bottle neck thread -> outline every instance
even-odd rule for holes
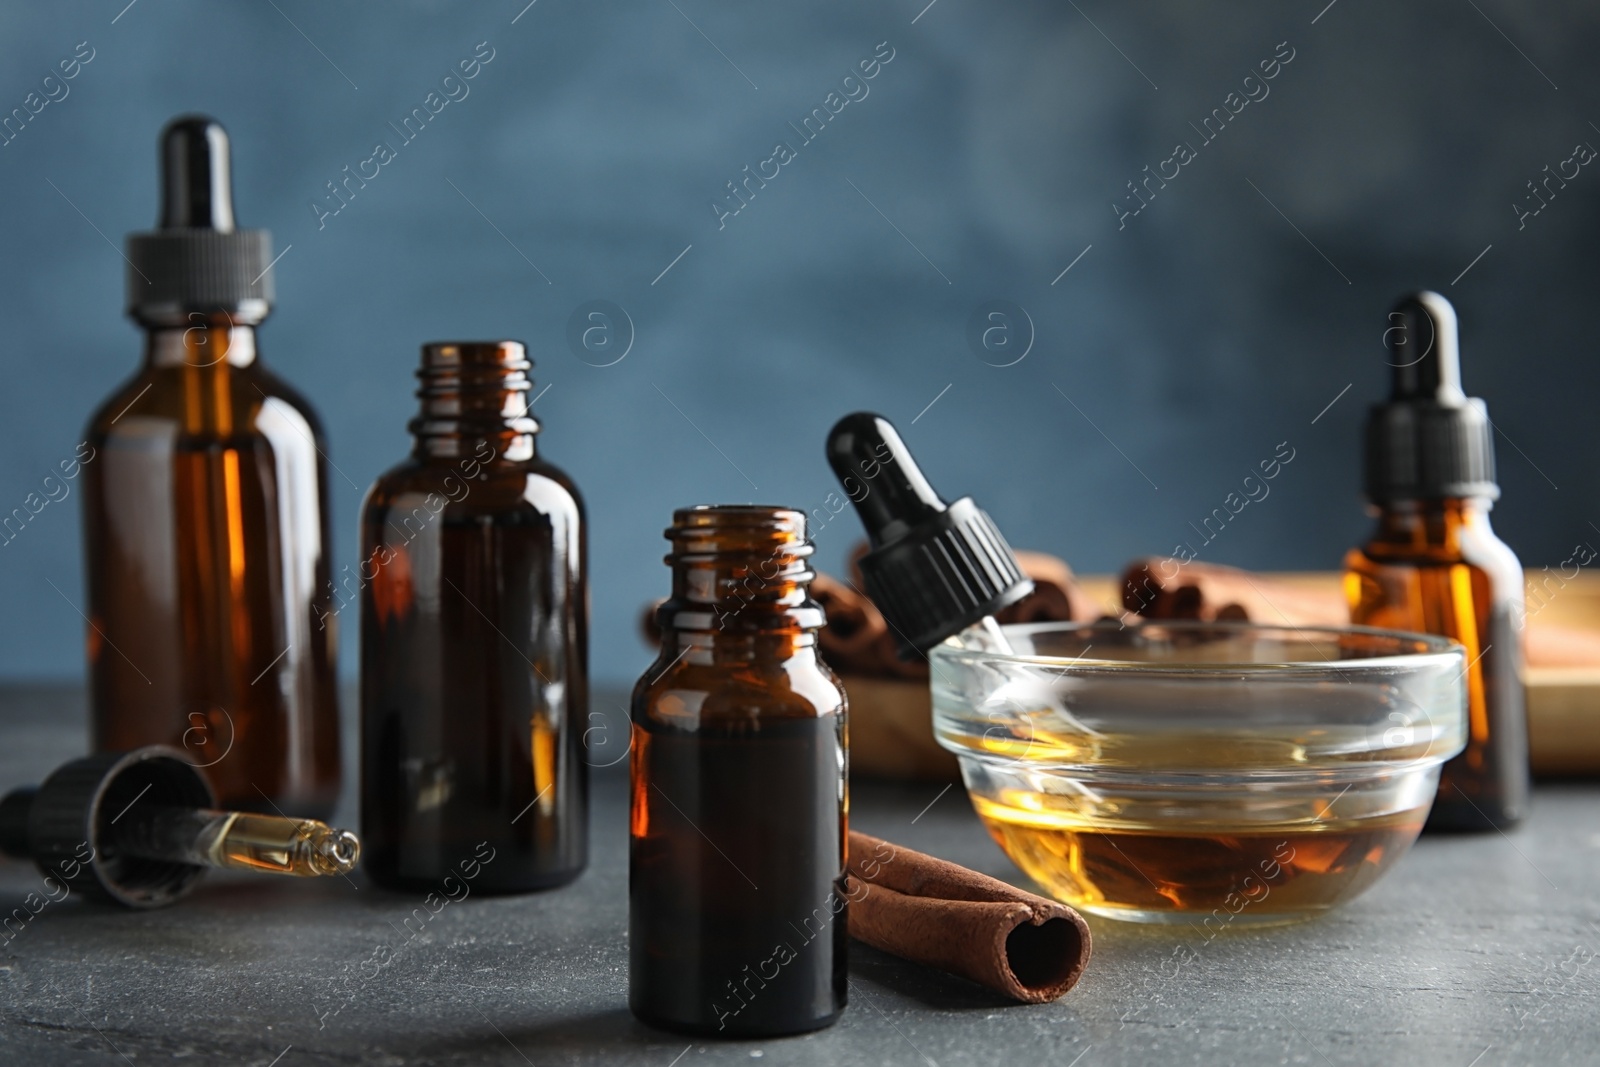
[[[681,631],[730,635],[789,634],[810,645],[824,621],[822,609],[810,596],[809,586],[816,574],[809,562],[815,548],[807,538],[805,513],[785,508],[749,505],[695,507],[676,511],[673,525],[665,533],[673,548],[664,559],[672,569],[672,597],[660,607],[657,618],[664,632]]]
[[[424,344],[418,378],[419,413],[407,426],[415,439],[414,454],[420,458],[469,456],[479,452],[479,445],[487,443],[498,458],[514,461],[534,458],[538,424],[530,410],[527,396],[532,384],[527,372],[533,367],[520,341],[444,342]]]

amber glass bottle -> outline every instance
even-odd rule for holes
[[[847,914],[843,883],[847,829],[845,696],[839,682],[817,655],[816,637],[825,617],[807,588],[813,576],[803,513],[778,507],[732,506],[680,509],[666,535],[671,542],[672,595],[657,612],[663,638],[661,654],[636,685],[632,707],[630,862],[630,1008],[643,1022],[668,1029],[719,1036],[773,1036],[831,1025],[846,1003]]]
[[[92,748],[120,752],[156,742],[180,747],[206,772],[224,807],[327,817],[339,792],[339,751],[334,632],[330,625],[325,443],[317,418],[303,399],[263,366],[257,354],[256,326],[269,312],[272,288],[270,240],[265,232],[234,229],[227,135],[215,121],[194,115],[174,120],[163,133],[164,203],[159,231],[129,237],[129,313],[147,332],[143,369],[92,416],[86,435],[95,457],[83,465]]]
[[[1455,313],[1444,297],[1426,292],[1404,299],[1392,314],[1389,334],[1393,387],[1390,402],[1373,408],[1367,426],[1367,493],[1377,514],[1377,527],[1365,545],[1348,553],[1345,589],[1354,623],[1446,635],[1466,646],[1469,738],[1465,751],[1445,764],[1429,828],[1476,830],[1511,827],[1525,815],[1529,786],[1522,645],[1523,573],[1515,554],[1492,531],[1488,513],[1496,496],[1492,432],[1482,400],[1467,399],[1461,390]]]
[[[464,863],[483,863],[472,884],[479,890],[514,892],[565,884],[582,872],[587,856],[587,770],[582,742],[587,710],[587,566],[582,502],[570,478],[535,453],[536,423],[527,408],[530,362],[518,341],[428,344],[423,349],[413,455],[374,483],[363,506],[361,582],[362,826],[364,869],[377,883],[393,888],[435,888]]]

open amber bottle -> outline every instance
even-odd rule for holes
[[[86,434],[92,457],[83,464],[92,749],[118,752],[158,743],[179,747],[207,776],[224,806],[248,811],[282,810],[326,818],[337,799],[340,773],[334,630],[330,619],[325,438],[311,406],[261,364],[255,328],[268,314],[272,293],[270,241],[266,233],[234,227],[227,135],[214,120],[192,115],[173,121],[162,134],[164,197],[160,229],[128,239],[129,314],[147,331],[143,368],[93,414]]]
[[[759,505],[680,509],[666,535],[671,542],[672,595],[657,611],[663,637],[660,657],[636,684],[632,707],[630,862],[630,1008],[641,1020],[661,1028],[720,1036],[770,1036],[816,1029],[833,1023],[846,1003],[848,925],[843,884],[847,833],[846,706],[842,686],[816,653],[823,611],[809,595],[811,548],[802,512]]]
[[[367,494],[362,517],[361,605],[362,825],[365,870],[377,883],[394,888],[435,888],[462,863],[483,861],[476,888],[510,893],[564,884],[581,873],[587,857],[587,771],[582,741],[587,711],[587,566],[582,502],[570,477],[538,456],[534,440],[539,427],[527,407],[530,362],[518,341],[436,343],[423,346],[419,414],[409,425],[415,442],[411,457],[379,478]]]
[[[1455,312],[1443,297],[1426,291],[1404,299],[1391,315],[1390,345],[1393,386],[1390,401],[1373,408],[1367,426],[1366,492],[1377,514],[1377,527],[1365,544],[1347,554],[1344,584],[1353,623],[1450,636],[1466,647],[1469,740],[1464,751],[1446,763],[1428,824],[1429,828],[1476,830],[1514,826],[1526,814],[1529,786],[1522,643],[1523,573],[1515,554],[1492,531],[1488,513],[1496,497],[1492,431],[1483,401],[1467,398],[1461,389]]]

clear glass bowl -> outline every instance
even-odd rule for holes
[[[1365,628],[1283,628],[1243,623],[1161,622],[1132,627],[1108,623],[1053,623],[1003,627],[1012,652],[1001,653],[981,628],[969,629],[931,652],[933,713],[937,741],[958,756],[970,798],[987,828],[1014,862],[1056,898],[1092,914],[1129,921],[1220,926],[1290,922],[1319,914],[1362,893],[1409,848],[1427,817],[1443,762],[1463,749],[1467,730],[1463,647],[1446,638]]]

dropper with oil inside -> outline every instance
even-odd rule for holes
[[[360,854],[360,842],[353,832],[332,828],[317,820],[300,820],[279,816],[182,807],[152,805],[129,810],[116,827],[115,844],[119,851],[131,856],[209,867],[306,877],[348,874],[355,868]]]
[[[126,753],[104,753],[69,762],[50,775],[40,786],[15,789],[0,800],[0,851],[15,858],[31,858],[43,874],[88,894],[133,908],[163,907],[187,894],[207,869],[217,868],[306,877],[349,874],[361,856],[357,835],[313,819],[217,810],[215,795],[202,773],[176,748],[149,746]]]

